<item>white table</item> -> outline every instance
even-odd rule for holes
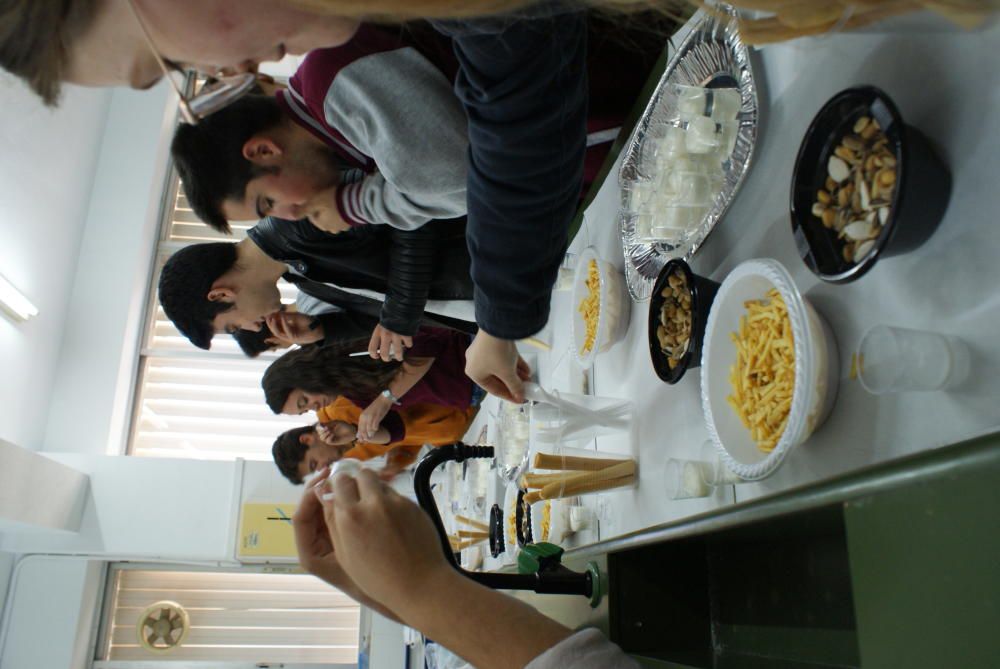
[[[807,442],[792,452],[776,473],[761,482],[720,489],[709,498],[671,501],[663,495],[663,465],[669,457],[695,458],[708,433],[702,418],[699,369],[691,371],[674,387],[659,382],[649,362],[646,335],[647,303],[633,304],[630,328],[623,342],[598,357],[591,373],[595,395],[628,398],[636,404],[639,487],[585,497],[601,516],[600,539],[608,539],[740,501],[758,498],[869,465],[1000,429],[1000,74],[1000,25],[982,32],[888,33],[844,34],[768,47],[754,54],[762,121],[751,169],[732,207],[693,260],[693,270],[721,281],[738,262],[755,257],[774,257],[788,268],[799,288],[832,325],[840,353],[841,383],[832,415]],[[905,120],[931,137],[954,176],[949,210],[934,236],[920,248],[905,255],[881,259],[872,271],[855,283],[838,286],[823,283],[811,274],[797,255],[790,230],[788,203],[793,160],[807,125],[825,101],[841,89],[860,84],[878,85],[894,99]],[[872,396],[847,376],[852,352],[863,331],[878,322],[958,334],[969,344],[975,360],[971,379],[955,391]],[[617,165],[588,210],[571,252],[591,243],[603,257],[622,267],[623,259],[616,219]],[[570,294],[554,293],[552,316],[546,332],[554,351],[537,356],[540,378],[549,387],[579,391],[579,377],[573,374],[569,347]],[[595,449],[624,453],[631,449],[627,438],[598,438]]]

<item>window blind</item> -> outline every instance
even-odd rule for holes
[[[360,610],[358,604],[341,592],[312,576],[265,573],[240,573],[127,569],[115,569],[113,573],[113,598],[101,660],[160,660],[172,662],[195,661],[245,661],[257,663],[303,663],[308,664],[355,663],[358,651]],[[178,603],[188,612],[190,628],[181,645],[164,654],[151,653],[139,644],[135,627],[141,614],[149,606],[164,599]]]
[[[191,209],[174,171],[167,186],[160,238],[156,252],[157,261],[151,287],[135,392],[128,453],[139,456],[229,460],[239,457],[254,460],[267,460],[275,437],[286,429],[306,424],[306,417],[275,416],[266,405],[260,383],[264,370],[282,352],[262,354],[258,359],[245,358],[232,336],[215,335],[210,352],[198,349],[176,330],[159,305],[156,292],[160,269],[172,253],[189,244],[224,241],[236,242],[246,237],[246,232],[256,221],[232,224],[233,236],[223,235],[201,222]],[[281,302],[288,304],[295,302],[297,291],[293,285],[280,282]]]

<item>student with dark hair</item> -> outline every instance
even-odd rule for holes
[[[242,154],[242,146],[250,137],[278,128],[284,121],[284,114],[272,97],[263,95],[249,95],[207,118],[197,126],[179,125],[170,148],[187,198],[197,216],[216,230],[229,234],[230,227],[220,208],[223,201],[229,197],[241,200],[249,181],[277,172],[276,167],[259,165],[244,158]],[[334,163],[333,168],[338,172],[343,166]],[[256,215],[247,218],[254,219],[261,217]]]
[[[463,410],[479,403],[482,391],[463,374],[465,351],[469,343],[469,337],[459,332],[434,328],[422,328],[414,338],[414,343],[403,362],[379,363],[368,358],[344,356],[353,347],[309,347],[288,352],[269,366],[261,380],[266,402],[273,412],[297,415],[312,411],[320,411],[341,395],[363,409],[358,421],[359,439],[370,439],[392,407],[405,408],[418,404],[429,404]],[[526,379],[530,372],[523,360],[520,374]]]
[[[357,437],[357,425],[362,410],[354,402],[339,396],[333,403],[317,411],[318,424],[286,431],[275,440],[272,452],[276,465],[287,479],[297,485],[314,472],[332,464],[343,457],[364,460],[386,456],[386,462],[380,474],[383,478],[391,478],[413,463],[424,445],[439,446],[461,441],[477,411],[477,407],[470,407],[463,411],[450,407],[428,404],[419,404],[391,409],[376,432],[366,441]]]
[[[218,230],[229,231],[229,220],[246,220],[268,216],[291,220],[305,218],[330,233],[360,225],[383,224],[410,231],[430,221],[465,216],[467,125],[461,105],[451,91],[449,79],[426,58],[394,33],[365,24],[346,45],[311,51],[285,88],[273,96],[247,96],[195,125],[178,125],[171,151],[190,203],[198,216]]]
[[[245,69],[260,61],[274,59],[322,34],[326,41],[312,42],[307,48],[344,44],[356,30],[361,17],[377,15],[396,19],[435,18],[434,27],[453,38],[459,67],[453,86],[468,122],[467,234],[474,267],[476,321],[481,329],[469,350],[466,372],[491,393],[520,402],[523,398],[515,341],[536,333],[548,321],[551,290],[568,241],[567,232],[578,202],[587,140],[586,115],[588,96],[585,23],[582,2],[554,3],[525,0],[406,0],[306,0],[310,9],[299,9],[296,3],[259,0],[105,0],[75,0],[58,4],[51,0],[17,0],[15,9],[1,14],[0,63],[28,80],[47,82],[42,94],[54,101],[61,79],[96,85],[121,84],[147,88],[161,76],[157,58],[209,68],[230,67]],[[592,4],[631,8],[651,6],[647,0],[597,0]]]
[[[381,345],[382,332],[403,332],[408,340],[422,322],[475,333],[474,323],[447,315],[451,308],[461,315],[463,301],[471,307],[472,286],[468,274],[468,256],[459,224],[434,222],[421,229],[428,237],[419,247],[395,244],[395,231],[383,226],[367,226],[336,235],[326,234],[304,221],[276,223],[267,219],[248,231],[248,237],[235,244],[220,242],[191,245],[175,253],[162,268],[158,296],[166,314],[192,343],[207,350],[214,332],[233,333],[240,329],[258,332],[266,325],[276,333],[280,302],[276,281],[282,277],[297,284],[301,291],[342,310],[319,317],[322,326],[312,333],[318,342],[350,340],[375,334],[368,343],[387,356],[390,349],[402,355],[403,346]],[[425,315],[425,307],[446,313]],[[426,257],[435,261],[429,269]]]
[[[325,322],[343,318],[342,316],[329,316],[344,310],[299,290],[294,305],[280,305],[278,316],[264,323],[259,331],[238,329],[232,336],[247,357],[254,358],[267,351],[298,345],[318,344],[323,345],[327,344]],[[337,330],[335,323],[329,328],[332,333]],[[366,331],[367,325],[361,325],[361,332]],[[356,334],[348,338],[353,339],[363,335]],[[374,326],[375,322],[372,318],[370,325]],[[271,325],[275,326],[275,331],[271,330]]]

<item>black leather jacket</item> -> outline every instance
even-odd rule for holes
[[[267,217],[247,232],[249,238],[270,257],[288,264],[309,280],[349,288],[368,289],[386,294],[379,315],[380,325],[402,335],[413,335],[419,326],[427,299],[473,299],[473,287],[469,270],[469,255],[464,236],[465,220],[433,221],[416,230],[406,231],[381,225],[359,227],[335,235],[321,231],[306,220],[290,221]]]

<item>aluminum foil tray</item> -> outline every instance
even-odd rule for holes
[[[739,35],[734,12],[722,6],[716,6],[722,16],[708,14],[694,27],[670,60],[643,114],[628,141],[619,175],[619,184],[636,179],[640,154],[649,126],[664,119],[674,105],[670,84],[739,88],[741,95],[741,107],[738,117],[739,126],[735,148],[729,160],[723,165],[724,181],[711,206],[693,235],[680,246],[637,241],[633,220],[619,212],[619,221],[625,259],[625,274],[630,294],[637,301],[647,300],[660,270],[669,259],[679,257],[689,261],[725,213],[742,183],[750,164],[757,136],[758,122],[758,105],[757,92],[748,52]]]

